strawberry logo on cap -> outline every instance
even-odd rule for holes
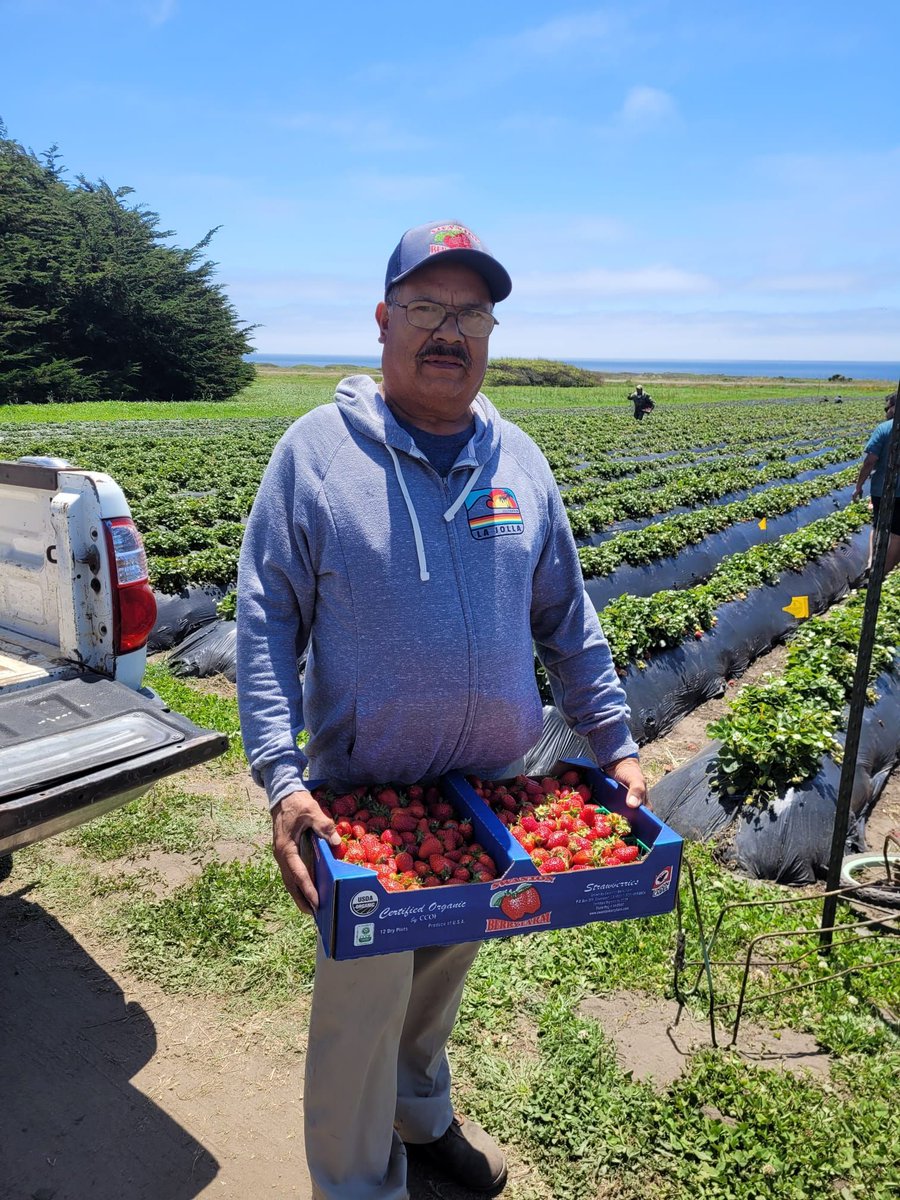
[[[480,249],[480,241],[471,231],[464,227],[457,225],[438,226],[432,230],[432,241],[429,249],[431,253],[454,249]]]

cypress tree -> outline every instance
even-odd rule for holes
[[[224,400],[251,381],[255,371],[241,357],[249,351],[251,326],[241,324],[221,285],[214,282],[215,265],[204,256],[215,229],[188,250],[165,244],[172,231],[160,230],[158,214],[125,201],[133,190],[79,177],[73,186],[63,181],[55,146],[41,160],[10,139],[0,124],[0,403],[94,400]]]

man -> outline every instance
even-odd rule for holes
[[[876,427],[865,447],[865,456],[860,467],[852,500],[861,499],[864,483],[871,476],[870,492],[873,511],[873,530],[870,540],[869,565],[871,569],[874,540],[874,527],[877,522],[885,482],[888,454],[897,396],[896,392],[885,399],[885,420]],[[890,572],[900,560],[900,487],[895,497],[890,524],[890,532],[885,569],[885,573]]]
[[[238,689],[243,733],[254,777],[267,788],[272,811],[274,852],[286,887],[302,911],[316,907],[317,893],[297,848],[305,829],[338,844],[338,834],[305,787],[304,773],[340,787],[389,781],[409,783],[457,769],[497,777],[513,772],[542,732],[542,709],[533,671],[533,644],[544,661],[560,708],[637,806],[647,798],[624,700],[595,612],[585,595],[574,542],[550,468],[531,439],[499,415],[479,390],[486,368],[495,307],[512,290],[508,273],[471,231],[454,222],[436,222],[407,231],[389,260],[383,299],[374,310],[383,351],[381,388],[365,375],[342,380],[334,400],[297,420],[275,449],[254,505],[242,547],[238,608]],[[317,955],[304,1095],[307,1157],[316,1200],[405,1200],[407,1145],[472,1190],[496,1193],[507,1180],[504,1156],[485,1130],[453,1113],[446,1048],[476,943],[338,962]],[[305,647],[309,653],[302,691],[295,664]],[[308,730],[307,756],[296,748],[296,734]]]
[[[627,397],[634,405],[634,417],[639,421],[643,420],[644,415],[645,415],[654,409],[655,405],[650,395],[644,392],[642,385],[637,385],[636,389]]]

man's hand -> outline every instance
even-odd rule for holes
[[[274,805],[271,810],[273,825],[273,854],[278,865],[286,888],[302,912],[310,914],[318,907],[318,897],[312,877],[301,857],[299,847],[300,837],[308,829],[326,839],[332,847],[339,845],[341,840],[333,822],[323,811],[308,790],[298,790],[285,797]]]
[[[862,496],[862,485],[857,485],[854,490],[851,497],[851,501],[855,501],[859,500]]]
[[[606,774],[629,789],[625,804],[634,808],[642,806],[652,808],[649,802],[646,782],[639,761],[632,757],[626,757],[607,765],[604,769]]]

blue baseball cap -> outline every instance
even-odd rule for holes
[[[446,256],[443,261],[459,261],[479,273],[488,285],[494,302],[502,301],[511,293],[512,285],[510,277],[505,269],[490,253],[480,238],[464,225],[453,221],[427,223],[409,230],[403,236],[391,256],[387,268],[385,283],[385,294],[395,285],[438,254]]]

